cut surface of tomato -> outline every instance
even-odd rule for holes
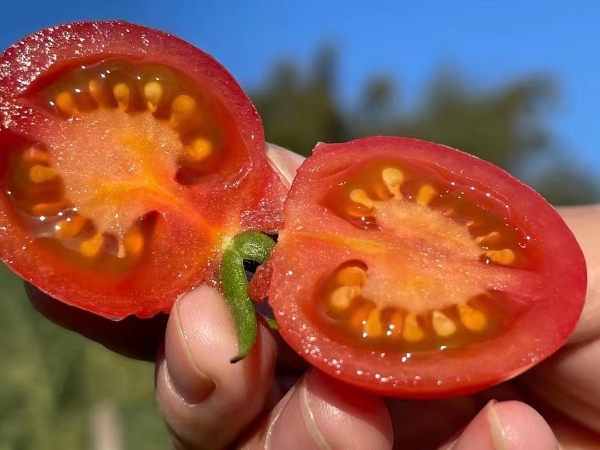
[[[172,35],[122,22],[92,22],[63,25],[43,30],[12,46],[0,58],[0,163],[3,189],[0,195],[0,256],[16,273],[49,294],[69,304],[115,319],[134,314],[143,317],[169,311],[175,299],[207,277],[229,239],[246,230],[272,231],[279,227],[285,188],[270,167],[264,152],[264,135],[258,113],[231,75],[215,59]]]
[[[282,337],[311,364],[344,381],[384,395],[420,398],[452,396],[471,393],[518,375],[556,350],[569,337],[580,315],[586,291],[586,265],[575,238],[555,210],[534,191],[491,164],[448,147],[407,138],[373,137],[342,144],[319,144],[299,170],[285,205],[285,224],[270,262],[271,274],[269,297]]]

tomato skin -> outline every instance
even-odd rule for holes
[[[72,23],[46,29],[29,36],[6,50],[0,57],[0,167],[4,180],[8,175],[8,149],[22,138],[34,141],[52,134],[57,118],[48,116],[30,96],[54,79],[71,68],[116,57],[166,66],[194,81],[222,103],[228,114],[222,123],[225,128],[238,135],[243,151],[225,179],[207,182],[197,193],[193,189],[181,199],[192,209],[196,209],[204,224],[196,225],[186,213],[169,204],[155,205],[161,219],[153,256],[133,277],[93,276],[65,263],[58,257],[45,249],[22,228],[6,195],[0,200],[0,258],[16,273],[50,295],[66,303],[116,320],[131,315],[149,317],[161,312],[168,312],[177,297],[214,274],[208,268],[219,264],[221,240],[247,230],[275,231],[281,226],[283,201],[286,190],[268,163],[264,150],[265,144],[261,120],[255,108],[232,76],[214,58],[181,39],[163,32],[119,21]]]
[[[556,211],[538,194],[500,169],[475,157],[444,146],[408,138],[388,137],[372,137],[341,144],[319,144],[299,170],[285,205],[285,225],[271,260],[272,277],[270,283],[269,300],[282,336],[290,346],[311,364],[340,380],[380,395],[409,398],[437,398],[467,395],[509,379],[535,365],[558,349],[573,331],[582,310],[587,281],[585,259],[573,235]],[[498,336],[455,349],[422,354],[395,353],[388,348],[382,351],[342,338],[319,320],[314,298],[316,289],[326,273],[347,260],[361,259],[364,255],[358,244],[349,244],[349,240],[369,242],[369,231],[360,230],[327,209],[322,202],[325,193],[345,182],[344,174],[358,172],[375,158],[398,158],[441,169],[478,187],[485,188],[509,205],[513,217],[541,251],[531,273],[514,275],[517,280],[510,290],[511,302],[524,305],[520,316]]]

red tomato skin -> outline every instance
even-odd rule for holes
[[[470,394],[514,377],[546,358],[558,349],[573,331],[582,310],[587,284],[587,273],[583,254],[574,236],[553,207],[534,191],[499,168],[473,156],[445,146],[408,138],[392,137],[371,137],[340,144],[319,144],[298,171],[285,205],[285,225],[271,259],[272,278],[270,283],[269,300],[282,336],[289,345],[310,363],[326,373],[342,381],[383,396],[410,398],[444,398]],[[319,203],[325,192],[344,181],[338,174],[349,168],[360,167],[372,159],[380,157],[415,161],[444,169],[494,193],[509,205],[520,226],[542,247],[543,259],[537,262],[535,286],[521,283],[522,294],[532,304],[505,334],[487,341],[477,342],[463,349],[410,357],[404,360],[401,355],[337,340],[331,331],[315,322],[316,313],[312,304],[313,287],[319,284],[326,270],[331,270],[343,261],[361,257],[338,243],[349,237],[358,238],[369,235],[336,216]],[[332,237],[331,241],[317,240],[322,233]]]
[[[41,112],[36,104],[28,99],[28,93],[37,91],[40,78],[46,83],[53,77],[76,64],[96,62],[106,58],[119,57],[168,66],[195,81],[224,104],[232,118],[228,126],[234,126],[241,139],[246,154],[244,163],[221,185],[208,185],[206,192],[188,200],[191,208],[199,208],[207,223],[206,228],[196,233],[190,225],[179,227],[178,223],[186,223],[184,216],[165,205],[163,217],[169,219],[171,225],[162,236],[164,240],[157,250],[163,252],[159,261],[154,261],[155,273],[145,273],[147,285],[130,280],[106,280],[80,273],[76,267],[65,265],[60,259],[44,250],[18,226],[8,201],[4,196],[0,204],[0,257],[13,271],[48,294],[66,303],[112,319],[120,319],[130,315],[149,317],[161,312],[168,312],[177,297],[203,281],[207,267],[218,264],[221,239],[249,230],[275,231],[281,226],[283,201],[286,189],[267,161],[262,123],[257,111],[231,74],[211,56],[180,39],[169,34],[120,21],[72,23],[49,28],[33,34],[7,49],[0,57],[0,169],[4,175],[7,169],[7,149],[21,136],[32,139],[52,132],[56,120]],[[189,266],[195,270],[180,279],[176,275]]]

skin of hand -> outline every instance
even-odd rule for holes
[[[544,362],[516,379],[473,396],[441,400],[413,401],[383,399],[342,384],[307,366],[261,322],[258,329],[257,344],[247,358],[231,365],[227,356],[236,354],[237,346],[235,330],[226,302],[220,293],[203,285],[177,300],[170,316],[161,315],[149,320],[130,318],[120,322],[113,322],[65,305],[45,295],[30,284],[25,287],[33,305],[44,315],[60,325],[85,335],[122,354],[156,362],[156,398],[176,448],[180,450],[229,448],[260,449],[450,449],[457,450],[516,449],[535,450],[600,448],[600,235],[595,231],[600,221],[600,205],[560,209],[561,213],[582,246],[588,264],[589,284],[585,308],[576,330],[562,349]],[[290,152],[269,145],[266,154],[289,185],[302,158]]]

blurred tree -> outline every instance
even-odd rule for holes
[[[94,410],[100,404],[108,402],[118,411],[123,432],[124,448],[137,448],[161,450],[168,448],[168,441],[161,417],[154,402],[153,383],[154,365],[125,359],[74,333],[61,329],[34,311],[25,296],[21,280],[2,265],[0,271],[0,297],[4,306],[0,318],[0,450],[76,450],[90,448],[91,429]]]
[[[361,91],[357,108],[353,110],[343,108],[337,98],[337,55],[331,47],[325,47],[316,53],[313,64],[305,72],[289,62],[277,67],[272,78],[262,87],[255,91],[252,97],[263,119],[267,140],[305,155],[309,155],[316,142],[342,142],[359,137],[379,134],[409,136],[445,144],[485,159],[507,170],[530,184],[550,201],[556,204],[582,203],[600,200],[599,187],[583,172],[571,164],[565,166],[560,159],[565,156],[556,151],[556,143],[547,122],[558,97],[556,84],[551,77],[540,75],[517,79],[503,86],[478,90],[452,70],[443,67],[433,78],[422,102],[412,113],[400,112],[396,106],[397,87],[389,77],[376,76],[367,81]],[[528,165],[541,162],[550,172],[529,176]],[[563,183],[568,183],[568,191],[562,188]]]

